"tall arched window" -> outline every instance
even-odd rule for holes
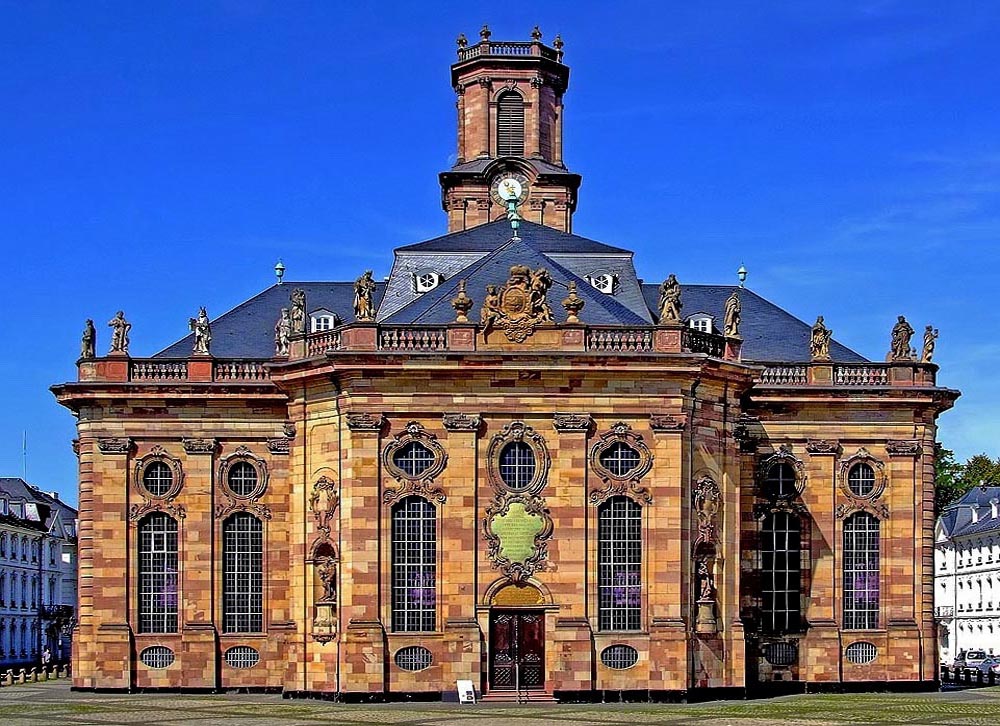
[[[434,631],[436,627],[436,513],[434,505],[422,498],[411,496],[403,499],[392,508],[392,626],[394,631]]]
[[[598,508],[598,622],[600,630],[641,630],[641,563],[642,557],[641,506],[628,497],[616,496],[608,499]]]
[[[139,525],[139,593],[138,613],[139,617],[139,631],[145,633],[161,633],[176,632],[178,623],[178,529],[176,520],[161,512],[155,512],[146,517]]]
[[[878,519],[866,512],[858,512],[845,519],[843,530],[843,573],[844,577],[843,594],[843,628],[848,629],[873,629],[878,627],[878,620],[880,596],[880,524]]]
[[[499,96],[497,104],[497,156],[524,156],[524,102],[520,94],[515,91],[507,91]]]
[[[260,519],[246,512],[239,512],[227,519],[223,527],[223,632],[261,632],[263,628],[263,525]]]
[[[26,574],[22,572],[20,580],[21,600],[20,604],[21,608],[25,609],[27,608],[28,594],[28,579]]]
[[[800,628],[801,606],[801,525],[798,516],[785,512],[775,512],[765,516],[761,526],[761,599],[762,629],[766,632],[779,633],[796,631]]]
[[[5,619],[0,619],[0,657],[4,656],[8,653],[9,649],[7,626],[7,623]]]

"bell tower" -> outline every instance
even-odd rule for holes
[[[518,211],[524,219],[570,232],[581,176],[570,172],[563,163],[563,96],[568,85],[569,68],[562,63],[563,43],[558,35],[549,47],[542,42],[542,34],[536,25],[529,41],[491,41],[490,29],[484,25],[480,32],[480,42],[470,46],[464,34],[458,37],[458,61],[451,68],[451,81],[457,95],[458,123],[458,144],[456,165],[439,175],[449,232],[461,231],[506,216],[507,207],[496,188],[504,178],[517,177],[523,190]]]

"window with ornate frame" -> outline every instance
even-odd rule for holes
[[[222,588],[222,609],[223,631],[227,633],[254,633],[263,631],[263,565],[264,549],[262,520],[247,512],[236,512],[226,519],[222,528],[223,579]]]
[[[758,471],[758,483],[760,492],[764,497],[773,501],[785,501],[793,499],[802,493],[805,487],[807,478],[804,463],[793,454],[790,447],[782,444],[775,453],[763,459],[760,464]]]
[[[179,460],[170,456],[162,446],[154,446],[148,454],[138,459],[135,465],[135,480],[142,494],[150,498],[158,500],[169,500],[175,498],[183,483],[183,474]]]
[[[436,507],[425,499],[417,496],[406,496],[391,508],[391,589],[392,593],[391,608],[392,629],[396,632],[429,632],[436,630],[437,592],[437,558]]]
[[[138,629],[140,633],[177,633],[178,621],[178,526],[176,520],[163,512],[153,512],[140,521],[138,528]]]
[[[879,623],[880,589],[880,521],[869,512],[855,512],[843,521],[843,628],[849,630],[877,629]]]
[[[615,495],[630,494],[649,504],[652,500],[647,488],[639,486],[639,482],[651,469],[653,462],[652,455],[642,436],[632,430],[627,423],[619,421],[611,426],[609,430],[602,434],[591,448],[589,458],[591,467],[601,481],[590,493],[591,503],[598,504]]]
[[[261,458],[254,455],[248,447],[240,446],[231,454],[222,459],[219,466],[219,480],[223,482],[228,495],[239,500],[249,500],[259,498],[266,490],[268,483],[268,471],[266,462]]]
[[[798,515],[790,512],[779,511],[766,514],[761,522],[760,531],[761,543],[760,547],[761,601],[762,631],[770,633],[798,632],[801,624],[802,532],[801,521]]]
[[[507,425],[493,437],[487,451],[487,471],[491,483],[497,492],[509,492],[515,494],[537,494],[544,488],[550,464],[550,458],[542,436],[531,427],[519,421]]]
[[[861,448],[855,454],[842,460],[839,467],[839,483],[844,494],[852,499],[872,501],[879,499],[883,493],[887,484],[887,477],[884,464],[872,456],[865,448]]]
[[[641,629],[642,507],[629,497],[620,495],[609,498],[598,507],[598,627],[600,631],[629,631]]]

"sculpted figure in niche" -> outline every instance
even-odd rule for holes
[[[87,319],[81,341],[81,353],[80,357],[83,359],[93,359],[96,354],[96,330],[92,319]]]
[[[306,327],[306,298],[304,290],[300,289],[294,289],[290,295],[291,308],[290,313],[291,333],[305,333]]]
[[[698,533],[696,544],[713,544],[716,540],[716,517],[720,508],[721,493],[717,484],[709,477],[704,477],[696,484],[694,498],[694,507],[698,522]]]
[[[812,329],[810,343],[810,355],[812,360],[817,361],[826,361],[830,360],[830,345],[832,338],[832,330],[827,329],[825,325],[823,316],[818,316],[815,324]]]
[[[674,274],[670,274],[668,278],[660,285],[659,310],[659,321],[661,324],[666,323],[675,323],[680,322],[682,305],[681,298],[681,290],[679,282]]]
[[[938,337],[938,330],[933,328],[931,325],[927,325],[923,337],[923,347],[921,357],[921,362],[930,362],[932,361],[936,340]]]
[[[704,560],[699,560],[697,564],[696,571],[698,586],[698,602],[715,602],[716,590],[712,573],[708,563]]]
[[[910,341],[915,331],[906,320],[904,316],[900,315],[891,332],[891,348],[889,356],[890,361],[903,361],[912,360],[912,355],[910,345]]]
[[[211,331],[209,319],[205,307],[201,307],[197,317],[189,319],[189,327],[194,333],[194,339],[193,352],[196,354],[208,355],[211,341]]]
[[[280,316],[275,326],[275,355],[279,357],[285,357],[289,356],[290,337],[292,326],[289,308],[282,308],[280,312]]]
[[[324,557],[317,561],[316,570],[318,578],[323,589],[323,592],[319,602],[324,603],[332,603],[336,602],[336,561],[331,557]]]
[[[125,319],[123,311],[119,310],[114,317],[108,324],[112,329],[112,334],[110,350],[111,353],[122,353],[127,354],[129,346],[129,332],[131,328],[131,324]]]
[[[354,304],[354,310],[357,321],[371,321],[374,317],[373,297],[376,285],[372,277],[372,270],[367,270],[355,283],[354,289],[355,293]]]
[[[726,302],[724,322],[724,335],[727,337],[739,337],[739,328],[741,321],[741,302],[738,291],[735,289]]]

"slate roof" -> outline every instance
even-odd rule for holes
[[[59,534],[63,536],[74,536],[73,525],[78,513],[73,507],[17,477],[0,477],[0,492],[4,492],[11,501],[21,501],[35,504],[40,518],[39,522],[12,514],[0,515],[0,522],[17,526],[46,531],[50,529],[57,514],[61,515],[62,526],[70,529]]]
[[[485,172],[490,166],[497,167],[504,163],[504,157],[496,158],[485,157],[471,160],[454,166],[443,174],[456,173],[478,173]],[[532,166],[539,172],[543,174],[573,174],[564,166],[556,165],[541,159],[515,157],[520,164],[526,163]]]
[[[950,538],[996,531],[1000,531],[1000,517],[992,518],[991,500],[1000,499],[1000,486],[974,486],[961,497],[949,505],[940,516],[939,522],[945,535]],[[978,507],[978,521],[973,522],[972,511],[973,504]]]
[[[453,233],[421,242],[397,248],[396,253],[415,252],[491,252],[511,238],[511,227],[505,218],[463,231]],[[592,254],[596,253],[621,254],[632,254],[630,250],[612,246],[570,233],[566,233],[547,226],[523,220],[520,227],[520,236],[525,239],[530,239],[534,248],[544,253],[571,253]]]

